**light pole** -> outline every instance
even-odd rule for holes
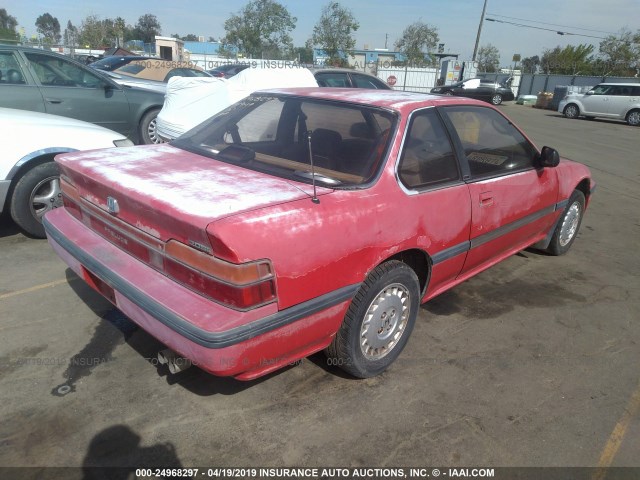
[[[482,27],[486,9],[487,4],[487,0],[484,0],[484,3],[482,12],[479,24],[476,40],[472,58],[472,61],[476,62],[476,58],[480,39]]]

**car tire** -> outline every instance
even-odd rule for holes
[[[161,109],[155,109],[147,112],[141,119],[139,127],[139,135],[141,144],[156,144],[165,143],[163,139],[157,134],[157,117]]]
[[[46,162],[32,168],[22,175],[16,184],[11,197],[10,204],[11,216],[16,224],[28,234],[38,238],[45,238],[45,232],[42,222],[42,216],[50,210],[62,206],[62,195],[60,186],[58,165],[53,162]]]
[[[546,251],[553,255],[564,255],[570,248],[578,234],[584,212],[585,204],[585,196],[580,190],[574,190],[569,199],[568,203],[557,224],[550,243]]]
[[[452,96],[455,94],[451,91],[447,91],[443,93],[445,94],[443,95]]]
[[[330,365],[336,365],[356,378],[367,378],[375,376],[386,370],[400,354],[407,342],[414,326],[419,306],[419,283],[416,273],[408,266],[402,262],[393,260],[384,263],[375,268],[367,277],[354,297],[343,322],[332,343],[325,351]]]
[[[569,104],[564,108],[563,113],[566,118],[575,119],[579,117],[580,113],[580,111],[577,105],[573,104]]]
[[[499,105],[501,104],[503,99],[501,94],[496,93],[494,94],[493,94],[490,100],[490,103],[493,105]]]
[[[627,123],[632,126],[639,126],[640,124],[640,110],[633,110],[627,113],[626,119]]]

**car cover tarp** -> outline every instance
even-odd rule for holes
[[[157,120],[158,134],[167,139],[173,139],[236,102],[259,90],[275,88],[304,87],[317,87],[318,85],[313,75],[308,69],[300,67],[288,68],[248,68],[229,79],[196,77],[173,77],[168,82],[164,104]]]

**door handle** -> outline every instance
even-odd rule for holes
[[[63,102],[63,100],[62,99],[52,98],[45,98],[45,100],[49,103],[55,104],[59,104]]]
[[[487,207],[493,205],[494,201],[494,198],[492,192],[482,192],[484,193],[480,193],[479,199],[479,203],[481,207]]]

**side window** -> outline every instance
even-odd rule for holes
[[[598,85],[592,90],[594,95],[607,95],[611,94],[612,87],[609,85]]]
[[[398,169],[400,179],[405,186],[411,189],[426,187],[436,184],[445,183],[459,179],[459,172],[456,158],[447,134],[437,114],[434,109],[428,109],[413,116],[410,123]]]
[[[640,86],[632,86],[631,88],[632,90],[631,95],[634,96],[640,96]]]
[[[0,84],[26,84],[25,76],[13,52],[0,52]]]
[[[372,89],[386,89],[385,85],[381,81],[377,84],[376,79],[363,75],[357,74],[352,74],[352,78],[357,88]]]
[[[632,87],[630,86],[615,86],[610,93],[611,94],[617,96],[631,96],[632,94]]]
[[[327,73],[325,74],[320,74],[316,75],[316,79],[320,87],[338,87],[340,88],[349,87],[346,74],[336,73]]]
[[[464,153],[468,161],[471,175],[475,178],[486,176],[499,175],[533,167],[536,150],[516,128],[503,116],[494,110],[489,108],[469,106],[446,107],[442,109],[452,123],[464,148]]]
[[[103,84],[102,80],[95,74],[64,59],[52,56],[35,53],[25,53],[26,56],[30,63],[31,68],[43,86],[60,86],[73,87],[96,88]]]

